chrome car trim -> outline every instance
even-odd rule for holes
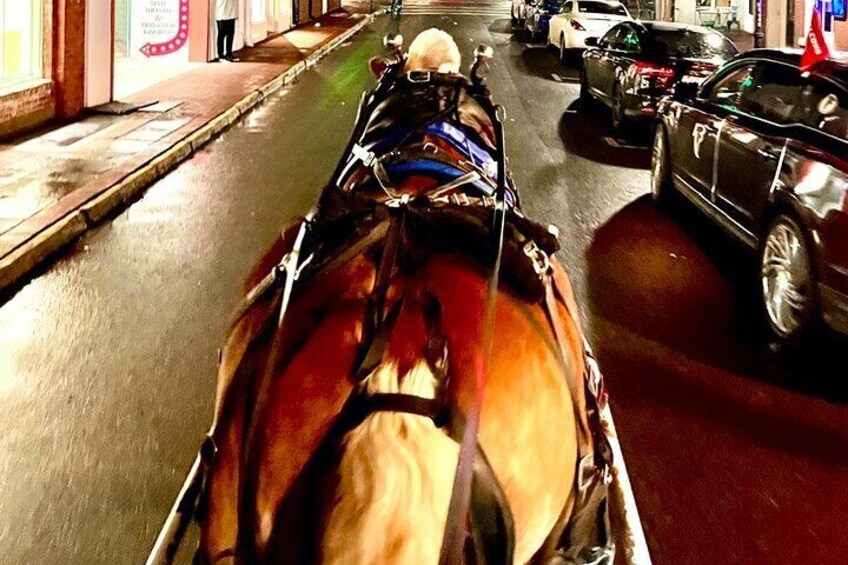
[[[705,196],[696,190],[684,179],[678,173],[672,172],[676,187],[680,193],[709,216],[713,218],[719,223],[723,225],[729,233],[746,245],[753,249],[758,248],[758,238],[724,211],[719,208]]]
[[[788,137],[785,141],[778,160],[777,166],[774,177],[769,189],[769,201],[773,200],[774,193],[778,186],[782,184],[780,180],[780,176],[786,155],[788,147],[789,142]]]
[[[713,203],[715,203],[715,198],[717,186],[717,177],[720,147],[720,137],[727,119],[725,117],[719,124],[715,136],[715,143],[713,160],[711,185],[710,194],[710,198]]]

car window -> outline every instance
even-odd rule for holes
[[[787,124],[792,122],[795,103],[799,98],[803,83],[798,68],[792,65],[773,62],[763,62],[758,64],[752,76],[752,83],[743,90],[739,105],[739,109],[744,113],[780,124]]]
[[[792,121],[814,128],[841,139],[848,139],[848,93],[836,84],[822,77],[810,76],[800,90],[799,96],[795,103],[792,116]]]
[[[685,29],[663,29],[653,28],[646,34],[645,43],[646,52],[663,56],[708,59],[718,58],[728,59],[737,54],[737,50],[731,42],[719,33],[711,31],[702,32]]]
[[[621,3],[614,3],[590,0],[581,0],[577,3],[578,11],[581,13],[600,14],[608,15],[627,16],[627,11]]]
[[[599,42],[599,46],[606,49],[613,48],[616,42],[616,37],[618,33],[622,26],[616,26],[611,29],[603,36]]]
[[[629,52],[640,52],[640,40],[639,35],[636,30],[629,27],[622,27],[622,32],[616,36],[619,50]]]
[[[572,1],[568,1],[564,3],[563,9],[563,13],[571,13],[573,10],[573,3]]]
[[[754,80],[753,75],[756,68],[754,64],[749,64],[738,67],[722,75],[713,83],[705,87],[704,95],[712,104],[732,110],[739,110],[739,106],[743,92],[752,86]]]

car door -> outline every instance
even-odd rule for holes
[[[743,91],[737,109],[728,116],[719,143],[717,174],[715,184],[715,201],[717,206],[743,230],[743,238],[754,245],[771,188],[774,182],[787,140],[786,129],[793,121],[796,103],[800,102],[803,81],[799,69],[791,64],[773,61],[763,61],[757,65],[750,82]]]
[[[674,113],[675,131],[670,143],[672,170],[675,182],[682,191],[691,193],[711,202],[714,201],[713,187],[714,173],[716,166],[716,154],[717,142],[724,126],[724,118],[738,105],[742,88],[749,79],[754,68],[753,62],[730,67],[707,82],[696,99],[687,103],[676,103]]]
[[[597,46],[586,51],[583,61],[588,88],[596,95],[603,96],[603,92],[601,88],[602,81],[601,78],[607,56],[607,52],[613,43],[618,28],[614,27],[605,34],[599,41]]]
[[[597,85],[599,92],[603,98],[607,100],[611,99],[613,87],[618,75],[618,69],[627,64],[627,59],[631,54],[625,41],[630,34],[631,30],[627,24],[621,24],[614,27],[610,32],[614,32],[610,39],[609,47],[605,49],[597,64]]]

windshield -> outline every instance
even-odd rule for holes
[[[710,59],[715,58],[728,59],[738,53],[733,44],[719,33],[711,32],[698,32],[685,29],[671,30],[659,30],[653,29],[646,37],[646,51],[649,53],[672,57]]]
[[[624,16],[628,16],[623,4],[588,0],[578,2],[578,11],[581,13],[587,13],[611,15]]]

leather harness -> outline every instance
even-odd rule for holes
[[[424,291],[389,302],[386,293],[395,272],[410,271],[430,253],[459,250],[489,259],[495,274],[491,282],[496,292],[500,273],[521,295],[544,306],[566,376],[570,374],[564,328],[557,305],[565,302],[566,293],[552,268],[549,258],[559,249],[555,231],[526,219],[518,208],[519,198],[506,169],[500,112],[491,102],[485,82],[452,75],[402,73],[402,60],[387,67],[375,89],[363,97],[351,141],[317,207],[301,224],[293,246],[276,268],[249,292],[237,318],[261,301],[273,300],[278,314],[267,322],[270,329],[280,329],[290,300],[296,295],[295,279],[307,283],[328,274],[360,254],[379,250],[374,290],[368,298],[361,349],[353,371],[360,382],[382,362],[393,326],[406,301],[418,301],[424,315],[426,330],[425,358],[439,384],[433,400],[397,393],[366,394],[362,387],[355,388],[322,444],[321,453],[337,449],[345,434],[378,411],[404,412],[428,417],[457,441],[472,446],[470,457],[460,456],[440,563],[512,564],[515,538],[511,512],[503,491],[476,438],[474,415],[462,414],[449,402],[445,391],[450,374],[447,342],[441,328],[441,306],[434,296]],[[534,560],[567,564],[612,563],[613,546],[608,530],[606,488],[610,477],[611,451],[599,419],[605,395],[601,378],[587,345],[584,350],[587,372],[582,381],[567,378],[578,424],[577,497],[568,523],[559,523]],[[231,411],[235,402],[242,402],[246,411],[239,474],[238,546],[216,556],[198,556],[202,563],[233,556],[240,562],[265,562],[255,544],[255,504],[259,467],[256,438],[267,411],[268,387],[287,353],[276,330],[262,332],[274,336],[258,379],[246,387],[229,387],[244,395],[226,394],[217,412]],[[460,122],[459,104],[475,104],[494,125],[494,142]],[[411,175],[429,177],[443,184],[417,195],[395,191],[395,179]],[[466,158],[460,163],[421,141],[438,138]],[[216,437],[214,427],[202,450],[207,466],[214,457]],[[407,107],[400,124],[391,121],[393,104]],[[467,493],[463,493],[462,476],[467,475]]]

